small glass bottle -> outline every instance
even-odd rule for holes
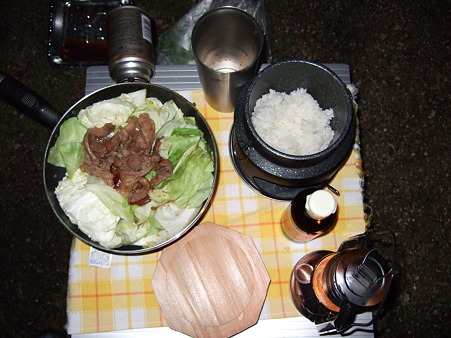
[[[282,215],[281,222],[283,232],[289,239],[300,242],[306,242],[315,238],[327,232],[333,227],[337,220],[337,203],[333,195],[329,192],[325,190],[307,190],[301,192],[297,195],[286,209]]]

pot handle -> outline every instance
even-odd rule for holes
[[[54,128],[62,116],[59,112],[54,109],[49,103],[23,84],[9,75],[1,71],[0,72],[0,98],[26,115],[48,127]]]

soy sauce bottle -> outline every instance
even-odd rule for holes
[[[301,242],[307,242],[329,231],[336,224],[338,211],[337,203],[333,195],[328,190],[316,190],[308,189],[301,192],[297,195],[286,209],[282,215],[281,221],[282,229],[286,237],[294,241]]]

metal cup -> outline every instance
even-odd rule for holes
[[[200,79],[206,100],[211,107],[220,112],[232,112],[239,93],[246,83],[255,76],[258,69],[260,57],[262,53],[264,42],[263,30],[253,17],[244,11],[233,7],[219,7],[206,13],[198,20],[193,29],[191,43]]]

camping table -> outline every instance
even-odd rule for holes
[[[341,242],[354,235],[364,232],[366,225],[363,201],[363,179],[358,134],[354,148],[347,162],[338,173],[330,185],[340,191],[340,196],[336,196],[339,207],[338,221],[333,231],[308,243],[296,243],[287,239],[283,234],[280,225],[280,217],[289,202],[272,200],[256,193],[243,182],[232,165],[228,148],[229,136],[233,121],[233,113],[220,113],[212,109],[205,101],[195,66],[191,65],[179,65],[173,66],[157,65],[156,76],[150,81],[177,91],[195,104],[212,129],[219,149],[220,159],[219,183],[209,209],[199,223],[209,221],[252,236],[270,276],[271,281],[258,324],[242,332],[238,336],[266,337],[285,336],[318,336],[315,325],[299,314],[290,297],[289,282],[291,271],[296,262],[308,252],[316,250],[337,250]],[[152,287],[151,282],[161,252],[136,256],[108,255],[110,266],[105,268],[88,265],[91,248],[75,238],[71,249],[67,301],[68,324],[67,330],[74,338],[101,337],[137,337],[153,333],[159,336],[180,337],[185,335],[168,328]],[[106,65],[87,68],[86,94],[114,83],[110,78]],[[351,84],[349,67],[345,64],[324,64],[330,68],[347,84]],[[373,336],[372,332],[358,330],[352,336]],[[359,316],[361,323],[371,319],[371,312]]]

